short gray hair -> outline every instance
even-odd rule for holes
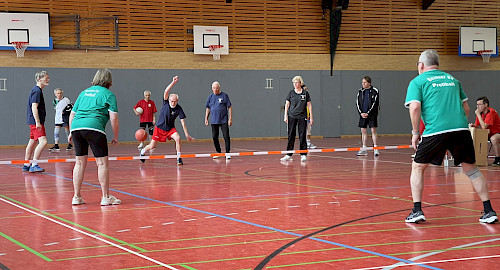
[[[112,85],[112,77],[111,73],[108,69],[104,68],[105,69],[99,69],[96,73],[93,79],[92,84],[94,86],[96,85],[108,88]]]
[[[426,66],[431,66],[435,65],[439,66],[439,54],[434,50],[430,49],[422,52],[419,58],[419,62],[421,62]]]
[[[143,93],[144,95],[148,94],[151,95],[151,91],[147,90],[146,89]]]
[[[295,76],[294,78],[293,76],[292,82],[299,81],[301,84],[302,86],[304,83],[304,82],[301,76]]]
[[[57,89],[54,89],[54,95],[57,91],[61,91],[63,93],[64,92],[63,89],[59,88],[55,88]]]
[[[221,87],[219,82],[218,81],[214,81],[212,84],[213,87],[214,84],[218,85],[219,89]]]
[[[38,81],[47,75],[49,74],[46,71],[42,70],[38,72],[35,75],[35,80],[37,84],[38,82]]]

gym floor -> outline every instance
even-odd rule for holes
[[[310,153],[307,162],[301,162],[296,154],[293,161],[280,162],[281,155],[237,156],[230,160],[206,158],[184,158],[184,166],[177,166],[174,159],[129,160],[110,161],[110,193],[123,201],[121,205],[100,207],[101,194],[95,162],[90,162],[86,171],[82,193],[85,205],[71,206],[73,162],[39,163],[46,171],[42,173],[22,173],[20,165],[0,165],[0,269],[273,269],[495,269],[500,262],[500,224],[479,224],[482,204],[460,167],[430,166],[426,174],[423,209],[427,222],[407,225],[404,220],[412,207],[409,180],[413,149],[380,150],[380,156],[375,158],[370,150],[367,156],[357,157],[354,151],[321,153]],[[282,139],[232,140],[233,153],[256,151],[280,151],[286,149],[286,140]],[[479,167],[488,180],[493,209],[500,212],[500,167]],[[320,148],[360,147],[359,138],[331,138],[312,140]],[[214,153],[212,141],[183,142],[183,154]],[[110,147],[110,157],[138,156],[137,144],[120,144]],[[24,156],[24,148],[1,148],[0,161],[19,160]],[[410,137],[380,137],[379,146],[409,145]],[[50,153],[47,146],[41,159],[74,158],[72,150]],[[153,155],[175,155],[174,143],[159,143]]]

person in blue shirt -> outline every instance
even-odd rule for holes
[[[232,124],[232,105],[228,95],[220,90],[220,83],[216,81],[212,83],[212,91],[213,93],[209,95],[206,104],[205,126],[209,126],[209,115],[210,117],[210,122],[212,129],[212,136],[214,145],[217,153],[221,153],[221,148],[219,142],[219,127],[222,131],[225,143],[225,147],[226,153],[230,153],[230,141],[229,128]],[[226,155],[226,159],[230,159],[232,157],[230,155]],[[218,156],[214,156],[213,159],[218,158]]]
[[[176,142],[177,160],[177,165],[183,165],[183,161],[181,157],[181,141],[180,136],[175,127],[175,119],[179,117],[182,126],[186,137],[189,142],[195,139],[189,135],[185,120],[186,116],[182,108],[178,103],[179,97],[177,94],[171,94],[170,92],[173,87],[178,81],[178,76],[174,76],[170,84],[166,88],[164,91],[164,98],[163,105],[160,111],[159,117],[155,127],[151,141],[146,147],[141,150],[140,156],[144,156],[147,151],[155,149],[158,142],[165,142],[172,139]],[[141,159],[141,162],[145,163],[145,159]]]
[[[30,139],[27,145],[25,153],[25,160],[33,159],[33,163],[25,163],[22,169],[23,172],[28,172],[33,173],[46,171],[44,169],[38,166],[37,161],[47,143],[46,134],[44,124],[46,116],[46,110],[43,93],[42,91],[44,87],[48,86],[50,78],[47,72],[42,70],[42,71],[36,73],[35,78],[36,84],[30,92],[27,107],[27,123],[30,128]]]

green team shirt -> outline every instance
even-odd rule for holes
[[[76,101],[72,110],[75,114],[74,118],[71,125],[71,131],[78,130],[94,130],[105,134],[105,129],[106,125],[109,120],[109,111],[118,113],[116,97],[109,89],[101,86],[93,86],[81,92],[81,93]]]
[[[425,125],[425,130],[421,136],[430,136],[438,134],[461,130],[468,130],[468,123],[463,106],[463,102],[468,100],[463,90],[459,81],[449,74],[445,72],[436,69],[425,72],[416,77],[409,83],[405,103],[405,107],[409,108],[410,103],[417,102],[421,103],[422,119]]]

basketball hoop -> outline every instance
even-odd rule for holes
[[[17,55],[17,57],[24,57],[24,53],[29,44],[29,42],[11,42],[11,43],[15,50]]]
[[[483,60],[483,63],[485,63],[489,62],[490,56],[492,55],[493,51],[491,50],[484,50],[480,51],[477,51],[478,55],[482,56]]]
[[[223,47],[223,45],[209,45],[209,50],[212,54],[213,56],[213,60],[220,60],[220,54],[219,49]]]

